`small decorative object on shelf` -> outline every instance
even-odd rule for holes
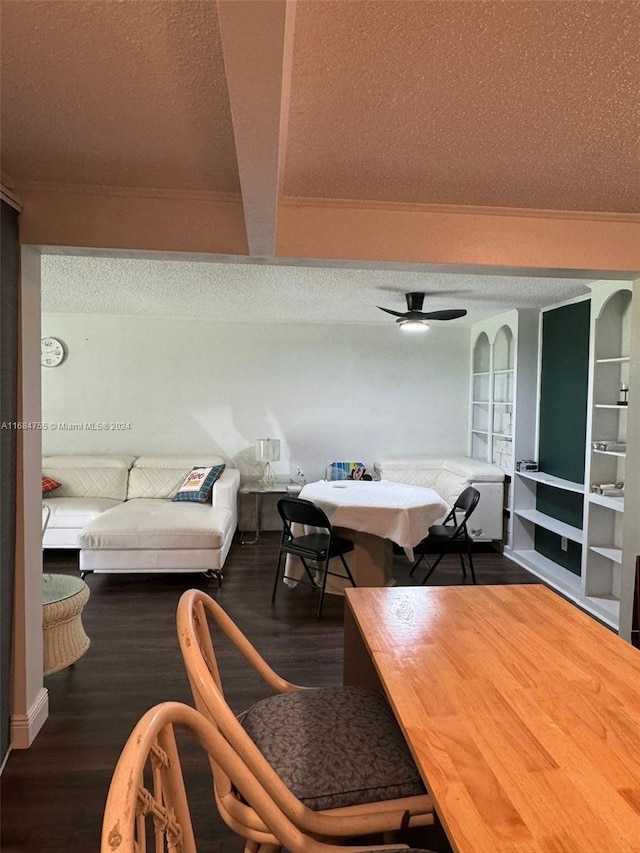
[[[592,493],[599,494],[606,497],[624,497],[624,481],[619,481],[615,483],[592,484],[590,488]]]
[[[628,406],[628,395],[629,389],[627,383],[622,383],[620,389],[620,399],[617,401],[617,405],[622,406]]]
[[[538,465],[537,461],[533,460],[518,460],[516,463],[516,471],[538,471]]]
[[[624,442],[613,440],[597,440],[592,442],[592,450],[614,453],[626,453],[626,442]]]

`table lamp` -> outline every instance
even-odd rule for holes
[[[276,461],[280,460],[280,440],[276,439],[266,438],[264,439],[257,439],[255,445],[255,452],[256,460],[264,464],[263,474],[261,480],[264,484],[273,485],[276,481],[276,475],[270,463]]]

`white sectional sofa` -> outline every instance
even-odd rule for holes
[[[49,507],[50,515],[43,541],[43,548],[74,549],[79,548],[79,536],[86,525],[107,510],[119,505],[126,500],[129,472],[135,456],[81,456],[44,456],[42,462],[43,474],[60,483],[60,487],[43,497],[43,503]]]
[[[61,483],[61,487],[42,500],[52,510],[43,541],[44,548],[80,548],[80,572],[171,572],[182,571],[219,573],[223,566],[237,526],[237,496],[240,480],[239,471],[227,466],[213,488],[211,503],[175,502],[170,500],[193,467],[223,464],[224,460],[216,456],[175,455],[171,456],[56,456],[43,458],[43,474]]]
[[[469,532],[476,541],[503,540],[504,514],[504,472],[499,466],[467,457],[453,456],[416,456],[387,458],[374,462],[374,470],[380,479],[432,488],[451,506],[466,486],[473,485],[480,493],[480,501],[469,522]]]

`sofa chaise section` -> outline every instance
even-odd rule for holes
[[[239,471],[227,467],[213,487],[210,503],[175,502],[171,499],[193,467],[218,465],[225,461],[219,457],[182,456],[145,456],[135,459],[129,473],[126,501],[107,510],[88,524],[80,537],[80,572],[220,572],[230,548],[237,525],[237,495],[240,479]]]
[[[43,497],[43,502],[51,511],[43,539],[43,548],[71,549],[79,548],[79,537],[85,526],[106,511],[123,503],[127,494],[129,470],[134,460],[135,456],[109,456],[68,455],[64,456],[44,456],[42,462],[42,474],[62,484],[51,495]]]

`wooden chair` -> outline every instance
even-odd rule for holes
[[[196,845],[174,731],[174,727],[180,727],[196,738],[212,763],[222,770],[269,830],[264,842],[246,838],[245,853],[272,853],[284,846],[292,853],[362,853],[366,851],[399,850],[410,853],[404,845],[346,847],[323,843],[303,833],[284,815],[215,726],[210,723],[196,710],[180,703],[166,702],[151,708],[135,726],[122,751],[113,774],[107,798],[102,825],[101,853],[145,853],[152,850],[156,853],[196,853]]]
[[[420,555],[411,568],[411,577],[427,554],[437,553],[437,557],[429,567],[426,574],[421,582],[424,585],[445,555],[449,553],[458,553],[463,573],[463,579],[466,579],[466,569],[464,557],[467,556],[473,584],[476,580],[472,556],[472,540],[467,527],[468,520],[475,509],[480,498],[480,492],[471,485],[464,489],[456,500],[451,510],[441,525],[434,525],[429,528],[428,536],[413,548],[414,554]],[[457,518],[460,512],[462,518]]]
[[[180,646],[197,709],[213,723],[253,775],[255,784],[263,788],[286,817],[302,832],[321,838],[344,838],[397,831],[401,828],[433,824],[433,804],[422,783],[403,736],[383,695],[375,690],[353,687],[306,688],[290,683],[273,671],[220,606],[201,590],[189,590],[181,596],[176,619]],[[238,719],[225,700],[207,616],[210,617],[276,694],[256,703]],[[240,834],[263,844],[271,835],[262,815],[245,802],[227,772],[212,760],[216,800],[225,822]]]

